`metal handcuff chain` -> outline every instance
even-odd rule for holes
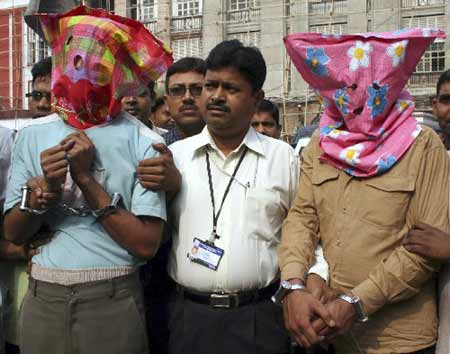
[[[104,208],[95,210],[89,208],[85,206],[77,207],[72,207],[65,203],[62,203],[53,208],[62,210],[65,215],[81,217],[93,216],[97,218],[106,214],[105,213],[116,208],[122,196],[118,193],[114,193],[110,204]],[[23,185],[22,188],[22,194],[20,206],[20,210],[26,212],[37,215],[43,215],[51,209],[40,209],[42,210],[34,209],[29,207],[29,202],[30,196],[32,191],[30,187]]]

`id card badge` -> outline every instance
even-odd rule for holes
[[[210,243],[208,243],[197,238],[194,238],[192,250],[186,255],[192,262],[197,263],[210,269],[216,271],[223,256],[224,250]]]

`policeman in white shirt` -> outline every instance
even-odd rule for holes
[[[206,61],[207,68],[201,100],[202,113],[207,125],[201,133],[173,144],[171,148],[175,162],[182,175],[182,186],[172,203],[173,246],[169,262],[169,274],[178,286],[170,317],[170,354],[208,354],[289,353],[289,337],[284,328],[282,309],[269,300],[279,287],[279,274],[276,249],[280,241],[280,229],[296,192],[298,176],[298,161],[289,145],[259,134],[250,125],[257,104],[264,96],[262,88],[266,75],[266,66],[261,53],[255,48],[245,47],[237,40],[221,42],[211,52]],[[326,278],[328,270],[322,255],[317,252],[314,272]]]

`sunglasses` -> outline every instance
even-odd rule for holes
[[[439,103],[446,104],[450,104],[450,94],[442,94],[438,96],[437,95],[437,99]]]
[[[50,93],[37,91],[33,90],[31,93],[27,93],[26,96],[26,97],[30,98],[30,97],[35,101],[39,101],[43,98],[45,97],[46,99],[50,101],[51,95]]]
[[[183,97],[186,93],[188,90],[190,94],[191,95],[195,97],[199,97],[201,95],[203,86],[199,85],[191,85],[187,86],[183,85],[177,85],[179,86],[174,86],[169,88],[168,91],[169,96],[176,97]]]

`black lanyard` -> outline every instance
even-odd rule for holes
[[[213,230],[211,235],[212,237],[211,243],[213,243],[213,240],[221,237],[217,235],[216,228],[217,230],[217,224],[223,205],[228,194],[232,183],[249,148],[245,147],[236,166],[232,175],[225,190],[221,203],[221,204],[216,216],[215,208],[215,204],[214,191],[211,172],[210,161],[208,152],[206,149],[206,163],[208,175],[210,194],[213,211]]]

